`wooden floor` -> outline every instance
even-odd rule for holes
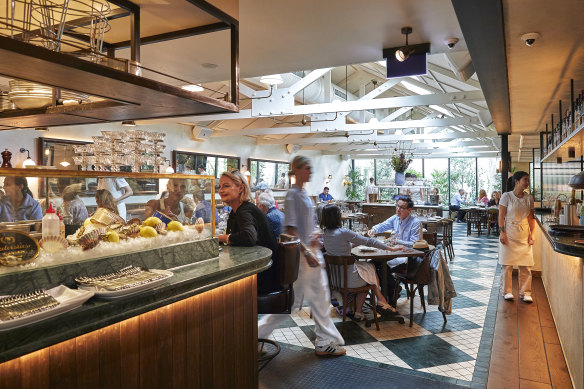
[[[505,301],[502,296],[499,300],[487,387],[491,389],[512,388],[559,388],[564,389],[572,387],[565,361],[541,278],[533,278],[533,304],[527,304],[518,299],[517,277],[514,275],[513,286],[515,301]]]

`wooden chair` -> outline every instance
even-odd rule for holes
[[[423,287],[429,284],[431,279],[431,258],[438,249],[438,255],[440,255],[440,248],[426,252],[416,273],[412,275],[400,273],[396,273],[395,276],[398,282],[396,282],[396,293],[397,293],[400,282],[404,284],[410,303],[410,321],[409,326],[412,327],[413,323],[414,303],[415,293],[417,289],[424,313],[426,313],[424,294]],[[444,321],[446,322],[446,317],[444,313],[443,314]]]
[[[455,257],[452,240],[453,236],[453,219],[445,219],[441,221],[443,228],[442,243],[444,251],[444,257],[449,258],[450,262]]]
[[[377,317],[377,312],[376,307],[377,303],[376,298],[377,285],[366,285],[362,287],[354,288],[348,288],[346,284],[349,266],[353,266],[355,262],[355,258],[351,256],[335,256],[324,254],[327,274],[331,292],[335,290],[340,292],[342,294],[343,302],[343,316],[342,333],[344,336],[344,326],[346,319],[346,314],[348,306],[348,298],[349,294],[365,293],[369,293],[371,305],[373,310],[373,316],[377,331],[380,329]]]
[[[473,228],[476,228],[479,236],[481,235],[481,229],[482,225],[481,214],[480,210],[476,209],[469,209],[466,214],[467,226],[467,236],[471,235],[472,233]]]
[[[498,233],[498,219],[499,213],[498,209],[491,209],[487,210],[487,238],[490,234],[492,228],[496,228],[496,229]]]

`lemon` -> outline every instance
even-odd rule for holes
[[[115,231],[107,231],[105,235],[106,239],[110,242],[113,242],[118,243],[120,240],[119,234]]]
[[[148,218],[144,220],[143,225],[146,226],[154,227],[159,224],[162,223],[161,219],[160,219],[157,217],[148,217]]]
[[[183,225],[180,222],[176,221],[170,221],[172,222],[168,223],[167,228],[170,231],[183,231],[184,229]]]
[[[148,238],[152,237],[156,237],[158,234],[156,230],[153,227],[149,226],[145,226],[140,228],[140,236],[144,237],[148,237]]]

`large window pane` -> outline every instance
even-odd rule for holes
[[[499,160],[496,158],[478,158],[477,163],[478,161],[478,186],[479,190],[484,188],[490,200],[493,191],[501,191],[501,175],[496,172],[498,167]]]
[[[429,182],[429,186],[438,188],[442,203],[448,205],[449,203],[449,196],[448,191],[449,187],[448,182],[448,158],[434,158],[432,159],[425,159],[424,163],[425,173],[424,171],[425,177]]]
[[[406,171],[406,173],[410,173],[411,174],[416,175],[417,178],[422,178],[423,176],[423,164],[422,159],[413,159],[413,160]]]
[[[452,197],[457,193],[459,189],[463,189],[467,193],[466,197],[468,201],[474,201],[478,194],[476,191],[476,158],[450,158],[450,172],[451,188],[450,193]]]

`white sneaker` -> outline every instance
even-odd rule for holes
[[[507,293],[504,295],[504,299],[510,301],[508,300],[512,300],[514,299],[514,295],[511,293]]]
[[[321,346],[316,346],[315,349],[315,354],[319,356],[339,356],[344,355],[346,354],[346,350],[342,347],[338,345],[333,342],[332,342],[327,345]]]
[[[523,302],[528,303],[532,303],[533,301],[532,297],[530,297],[532,296],[531,295],[527,295],[527,294],[522,297]]]

